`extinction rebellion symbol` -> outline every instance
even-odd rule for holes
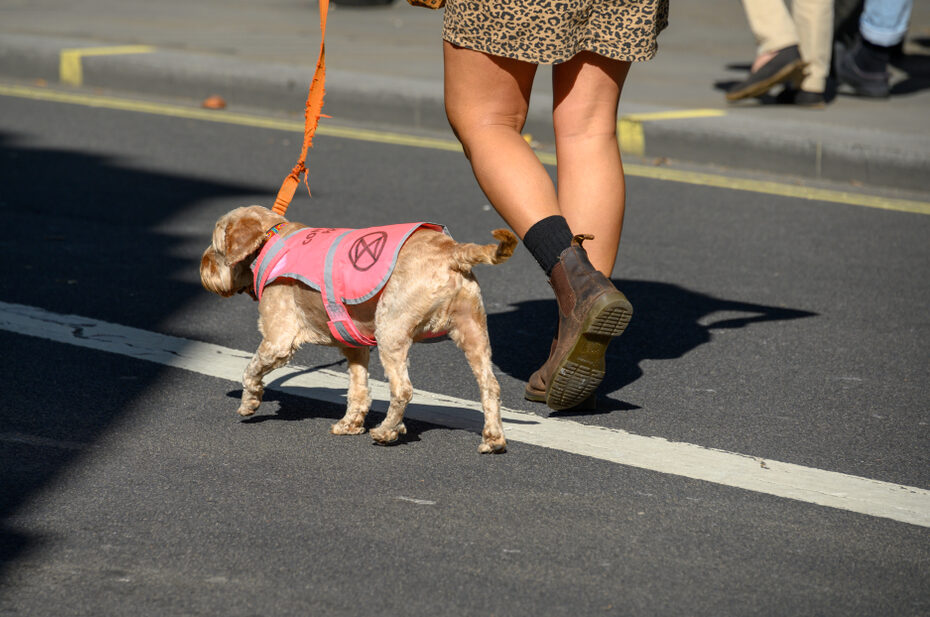
[[[375,265],[381,256],[386,244],[387,237],[387,233],[382,231],[378,231],[369,233],[357,239],[350,248],[348,256],[354,268],[360,271],[366,271]]]

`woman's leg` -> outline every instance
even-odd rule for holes
[[[536,65],[457,47],[444,42],[446,112],[452,126],[470,159],[476,178],[492,204],[525,243],[550,278],[559,308],[558,335],[546,364],[532,375],[525,394],[530,400],[543,400],[553,409],[572,408],[589,397],[604,377],[604,357],[610,338],[621,334],[632,312],[629,302],[592,264],[564,218],[554,186],[546,170],[520,134],[526,117]],[[601,67],[602,62],[593,57],[589,62],[578,61],[557,80],[560,87],[553,117],[562,118],[555,130],[561,137],[559,167],[564,156],[567,167],[568,199],[580,202],[592,198],[611,203],[610,212],[583,206],[575,207],[580,225],[597,224],[598,234],[605,227],[604,218],[617,218],[617,194],[622,208],[622,176],[614,129],[619,91],[628,66],[618,72],[614,64],[599,72],[587,66]],[[582,157],[605,156],[603,118],[607,111],[597,89],[606,87],[614,92],[605,98],[614,105],[609,132],[613,137],[613,154],[603,173],[596,171],[595,192],[584,187],[583,168],[600,170],[604,165]],[[616,254],[620,222],[607,223],[606,243]],[[595,98],[596,103],[583,103],[574,90],[576,85]],[[596,76],[601,72],[611,75],[610,86]],[[595,119],[571,118],[572,114],[594,114]],[[594,194],[601,189],[611,193],[602,200]],[[619,191],[615,181],[620,173]]]
[[[610,339],[623,333],[632,313],[632,308],[626,298],[608,280],[615,263],[622,228],[625,202],[625,184],[616,131],[619,96],[631,63],[617,61],[589,52],[581,52],[568,61],[553,67],[553,118],[557,155],[558,199],[561,211],[574,234],[594,234],[594,239],[586,241],[583,249],[575,242],[561,255],[549,278],[560,306],[558,335],[552,344],[548,360],[530,376],[525,389],[526,399],[545,403],[555,409],[564,409],[580,405],[593,406],[591,396],[603,378],[606,369],[604,357]]]
[[[536,64],[494,56],[444,42],[445,102],[447,116],[471,163],[476,179],[492,205],[521,239],[532,225],[547,217],[560,214],[556,191],[547,171],[520,133],[525,122]]]
[[[584,246],[593,265],[607,277],[611,275],[617,254],[622,228],[625,204],[625,181],[616,132],[618,102],[630,64],[585,51],[578,54],[567,62],[553,66],[553,119],[557,155],[558,201],[562,213],[574,234],[595,234],[595,239],[585,242]]]

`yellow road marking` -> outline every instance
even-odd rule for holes
[[[926,202],[885,197],[812,187],[699,172],[695,172],[637,164],[624,164],[625,175],[710,187],[759,193],[801,199],[867,207],[879,209],[930,215],[930,202]],[[540,152],[539,157],[545,164],[556,165],[556,155]]]
[[[645,140],[642,122],[661,120],[669,120],[726,116],[726,111],[718,109],[692,109],[688,110],[676,110],[624,115],[619,119],[617,127],[621,150],[626,153],[638,156],[645,156]]]
[[[625,115],[621,118],[633,121],[648,121],[661,120],[684,119],[712,117],[720,117],[726,115],[726,111],[719,109],[691,109],[689,110],[676,110]]]
[[[879,209],[930,215],[930,202],[907,200],[773,182],[731,177],[723,175],[633,164],[625,164],[625,175],[710,187],[759,193],[801,199],[867,207]],[[40,88],[0,84],[0,95],[181,118],[301,133],[305,130],[302,121],[284,120],[244,114],[128,99],[51,90]],[[461,145],[454,140],[422,137],[393,132],[321,125],[317,132],[322,135],[379,143],[461,152]],[[538,152],[539,159],[546,165],[556,165],[555,154]]]
[[[48,101],[182,118],[293,132],[304,133],[304,121],[287,120],[230,112],[120,98],[100,95],[91,95],[20,86],[0,85],[0,95]],[[316,134],[372,142],[462,152],[461,145],[452,140],[423,137],[390,132],[320,125]]]
[[[83,71],[82,58],[88,56],[114,55],[148,53],[155,51],[154,47],[142,45],[134,45],[130,46],[118,46],[96,47],[63,49],[60,53],[59,79],[63,83],[75,86],[81,86],[83,82]]]
[[[867,207],[871,208],[930,215],[930,203],[918,201],[892,198],[767,181],[730,177],[722,175],[678,170],[640,165],[625,165],[624,169],[628,175],[711,187],[745,191],[809,200]]]
[[[617,130],[620,148],[622,152],[636,156],[644,156],[645,152],[645,140],[643,128],[640,122],[622,118],[618,121]]]

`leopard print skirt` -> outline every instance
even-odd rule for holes
[[[539,64],[556,64],[568,60],[580,51],[588,50],[609,58],[625,61],[647,61],[656,54],[658,33],[668,24],[668,0],[446,0],[442,39],[459,46],[501,56]]]

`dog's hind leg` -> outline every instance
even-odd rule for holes
[[[297,348],[295,344],[296,333],[281,333],[273,338],[264,338],[246,369],[242,377],[243,390],[241,403],[238,412],[241,416],[249,416],[253,414],[261,403],[264,390],[263,379],[269,372],[286,364],[293,355]]]
[[[478,382],[485,422],[482,433],[483,440],[478,450],[482,453],[501,453],[506,451],[506,441],[504,436],[500,413],[500,386],[493,372],[491,362],[491,350],[487,332],[486,317],[481,299],[476,290],[474,294],[461,294],[453,308],[452,317],[453,326],[449,332],[450,337],[465,354],[471,368]]]
[[[406,434],[406,428],[402,422],[404,413],[407,405],[412,398],[413,388],[409,378],[408,367],[408,357],[412,339],[406,332],[397,332],[397,335],[385,334],[383,337],[379,331],[378,342],[379,354],[385,373],[389,381],[391,396],[388,412],[383,422],[369,432],[376,442],[383,444],[389,444],[395,442],[401,434]]]
[[[370,347],[360,348],[341,348],[348,362],[348,371],[350,380],[347,398],[347,408],[345,416],[338,422],[332,425],[331,432],[337,435],[353,435],[365,433],[364,421],[371,404],[368,387],[368,368],[370,356]]]

